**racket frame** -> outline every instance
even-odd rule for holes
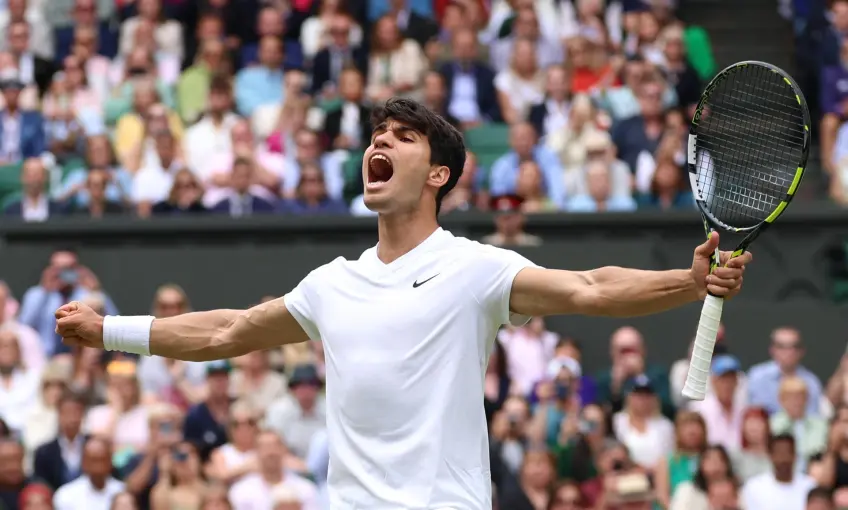
[[[687,165],[690,183],[696,204],[701,213],[706,234],[708,238],[718,229],[738,234],[748,233],[738,244],[730,257],[734,258],[743,254],[754,240],[774,222],[785,210],[794,197],[805,171],[810,149],[810,129],[811,121],[807,103],[799,86],[785,71],[769,63],[751,60],[739,62],[726,67],[711,80],[705,89],[697,105],[691,122],[687,144]],[[745,227],[734,227],[719,220],[709,209],[698,188],[697,171],[697,129],[705,108],[708,107],[710,97],[717,86],[734,74],[749,66],[759,66],[778,74],[792,89],[802,112],[804,138],[801,157],[792,182],[785,196],[774,210],[763,220],[756,225]],[[722,313],[723,299],[709,293],[704,302],[686,381],[683,391],[684,397],[702,401],[705,397],[710,365]],[[713,272],[720,262],[720,251],[717,247],[710,259],[710,272]]]

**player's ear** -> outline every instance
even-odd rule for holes
[[[446,166],[432,166],[430,170],[428,175],[427,184],[436,188],[440,188],[449,181],[450,173],[450,169]]]

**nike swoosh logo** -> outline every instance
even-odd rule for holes
[[[417,288],[424,284],[428,282],[439,275],[438,272],[437,274],[427,279],[420,282],[416,281],[413,284],[413,288]]]

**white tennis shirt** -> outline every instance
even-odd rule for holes
[[[330,457],[328,482],[332,510],[491,510],[491,487],[487,431],[483,405],[483,377],[496,334],[503,323],[523,324],[529,318],[510,314],[509,301],[513,281],[519,270],[535,265],[515,252],[480,244],[439,229],[424,242],[388,265],[377,259],[376,247],[366,250],[357,261],[340,258],[311,272],[285,299],[286,306],[312,340],[323,340],[326,360],[327,424]]]

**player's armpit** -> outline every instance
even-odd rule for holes
[[[306,333],[287,309],[283,298],[278,298],[245,310],[219,310],[191,313],[165,319],[156,319],[151,328],[150,346],[151,354],[189,361],[203,361],[229,358],[242,355],[252,351],[268,349],[285,344],[302,342],[308,339]]]
[[[697,300],[698,295],[694,280],[688,270],[648,271],[615,267],[604,267],[593,271],[581,272],[536,268],[525,268],[517,274],[513,282],[510,299],[511,312],[529,316],[540,316],[566,314],[577,314],[595,316],[630,317],[658,313]]]

